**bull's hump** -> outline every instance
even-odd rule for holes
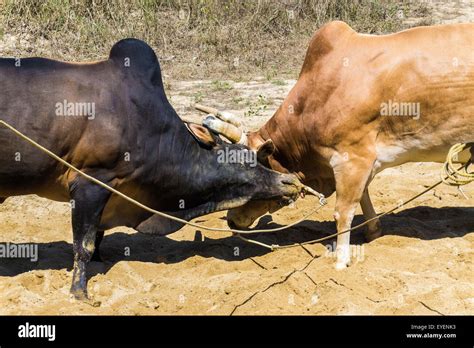
[[[341,45],[340,42],[346,39],[356,32],[347,24],[341,21],[333,21],[326,24],[316,31],[311,40],[308,47],[302,69],[301,74],[311,71],[315,63],[332,52],[337,46],[346,46],[343,44]]]
[[[115,62],[120,66],[135,71],[141,71],[145,72],[154,67],[159,63],[156,55],[152,48],[146,43],[137,39],[129,38],[118,41],[113,47],[110,52],[109,58]]]

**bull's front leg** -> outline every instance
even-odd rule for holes
[[[84,300],[88,298],[87,291],[87,266],[91,259],[94,253],[98,228],[105,205],[110,196],[110,192],[99,186],[88,181],[81,177],[77,177],[70,185],[70,194],[72,201],[72,216],[73,238],[74,265],[71,292],[76,299]]]
[[[342,232],[350,229],[357,206],[360,202],[367,184],[372,176],[372,172],[374,160],[369,155],[361,156],[353,154],[344,157],[340,161],[338,157],[331,159],[336,182],[336,204],[334,216],[337,228],[337,232]],[[336,269],[345,269],[350,263],[350,231],[337,236],[336,257],[337,255]]]
[[[100,245],[102,241],[104,236],[104,231],[102,230],[100,230],[96,232],[95,247],[95,249],[91,259],[91,261],[102,262],[103,262],[100,252]]]

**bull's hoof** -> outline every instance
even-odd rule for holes
[[[71,288],[70,292],[76,300],[85,302],[89,301],[89,298],[86,289],[78,288],[73,288],[75,287]]]
[[[350,245],[338,245],[336,249],[336,262],[335,266],[336,270],[342,270],[346,268],[350,265],[351,261]]]
[[[337,263],[336,261],[335,268],[337,270],[342,270],[346,269],[349,265],[349,262],[343,261],[338,261]]]

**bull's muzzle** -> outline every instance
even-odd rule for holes
[[[307,194],[315,196],[319,198],[322,205],[324,200],[324,195],[309,187],[301,183],[297,177],[291,174],[291,177],[282,179],[281,183],[287,186],[290,192],[289,195],[285,195],[280,202],[286,205],[292,201],[296,200],[299,197],[304,198]]]

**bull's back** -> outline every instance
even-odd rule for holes
[[[322,149],[334,148],[343,153],[347,151],[358,151],[367,156],[375,155],[380,169],[412,161],[443,161],[451,145],[460,142],[469,143],[474,141],[474,24],[464,24],[414,28],[394,34],[380,36],[359,34],[343,22],[331,22],[320,29],[311,40],[298,81],[285,100],[281,108],[268,124],[272,125],[293,122],[294,126],[291,130],[294,138],[309,139],[311,148],[318,152]],[[291,106],[298,118],[286,111]],[[329,163],[331,152],[326,159]],[[296,122],[302,118],[305,122]]]
[[[387,66],[382,68],[380,80],[375,85],[380,103],[380,113],[379,120],[381,128],[377,141],[379,157],[383,157],[384,147],[396,158],[383,158],[393,165],[410,161],[443,161],[450,146],[457,142],[469,143],[474,141],[474,24],[440,26],[417,28],[386,37],[387,56]],[[376,39],[382,43],[383,38]]]
[[[0,97],[0,118],[63,158],[81,167],[94,157],[94,149],[86,147],[88,142],[100,148],[101,144],[110,140],[105,131],[102,136],[93,130],[105,124],[111,130],[117,127],[110,115],[117,111],[121,104],[114,101],[114,96],[106,82],[112,80],[111,76],[105,76],[108,68],[104,62],[93,65],[78,65],[37,58],[19,60],[9,59],[0,59],[0,79],[2,86]],[[4,127],[0,127],[0,197],[23,194],[36,193],[55,199],[67,199],[67,181],[64,175],[67,169]]]
[[[362,138],[367,145],[371,140],[378,157],[388,166],[400,164],[409,161],[438,161],[444,159],[448,148],[456,142],[474,142],[474,45],[474,24],[465,24],[415,28],[398,33],[382,36],[358,34],[338,23],[339,35],[329,40],[330,35],[325,35],[330,48],[314,62],[306,65],[316,67],[310,72],[316,78],[319,94],[327,85],[332,87],[323,107],[324,113],[318,113],[327,119],[326,133],[331,134],[329,141],[336,138],[351,144]],[[323,42],[324,35],[318,41]]]

